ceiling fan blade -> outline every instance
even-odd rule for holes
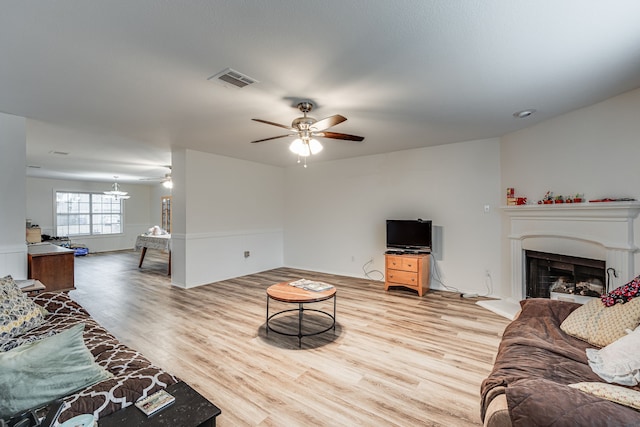
[[[359,136],[340,133],[330,132],[325,132],[314,133],[315,136],[321,137],[335,139],[355,141],[363,141],[364,137]]]
[[[294,136],[294,134],[287,134],[285,135],[281,135],[273,137],[263,139],[252,141],[250,142],[253,143],[257,143],[270,140],[281,138],[285,137]]]
[[[347,120],[347,118],[343,116],[339,115],[335,115],[322,119],[314,123],[311,127],[313,131],[322,131],[336,125],[341,123]]]
[[[268,121],[260,119],[254,119],[256,118],[252,119],[252,120],[263,123],[268,124],[279,127],[294,131],[294,130],[296,130],[289,126],[280,124],[273,122]]]

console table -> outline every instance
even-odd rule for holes
[[[73,250],[50,244],[36,244],[28,246],[28,279],[36,279],[45,284],[47,291],[53,291],[74,289],[74,258],[75,254]]]

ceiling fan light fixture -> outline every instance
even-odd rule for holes
[[[250,143],[257,143],[287,137],[298,136],[289,146],[290,151],[298,156],[298,164],[303,157],[306,166],[306,157],[317,154],[323,150],[322,144],[313,137],[362,142],[364,137],[329,131],[326,130],[347,120],[344,116],[337,114],[318,120],[306,115],[314,108],[314,104],[310,101],[302,101],[297,104],[298,109],[303,113],[303,117],[298,117],[293,120],[291,126],[281,124],[261,119],[251,119],[255,121],[286,129],[291,133],[252,141]]]
[[[163,187],[168,189],[172,189],[173,187],[173,183],[171,179],[169,179],[164,181],[163,180],[162,185]]]
[[[308,144],[310,150],[312,155],[314,155],[318,153],[323,150],[323,147],[319,141],[315,139],[311,139]]]
[[[322,151],[323,147],[320,142],[315,139],[306,140],[306,139],[296,138],[289,146],[290,151],[302,157],[307,157],[311,155],[314,155]]]
[[[290,151],[297,155],[302,157],[306,157],[310,155],[311,154],[310,150],[308,146],[302,139],[298,138],[296,138],[290,145],[289,147]]]

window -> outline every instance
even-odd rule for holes
[[[122,200],[99,193],[88,193],[56,192],[56,232],[58,236],[97,235],[117,234],[122,233]]]
[[[172,196],[161,196],[161,208],[162,206],[161,218],[162,228],[171,234],[171,202]]]

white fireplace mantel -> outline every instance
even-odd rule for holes
[[[508,236],[510,244],[512,299],[520,301],[524,296],[525,280],[523,247],[529,239],[551,238],[557,241],[566,241],[576,245],[595,245],[601,247],[607,268],[614,268],[618,274],[617,278],[612,277],[612,289],[631,279],[634,273],[634,255],[638,250],[634,237],[634,220],[640,212],[640,202],[597,202],[595,203],[510,206],[501,208],[510,220],[510,231]],[[547,252],[558,253],[550,247]]]
[[[595,202],[591,203],[507,206],[501,208],[509,220],[511,297],[503,300],[490,300],[478,302],[481,306],[509,318],[513,319],[519,308],[519,301],[525,297],[525,260],[524,249],[532,245],[543,245],[534,249],[545,252],[561,253],[558,248],[564,246],[570,247],[576,250],[597,250],[599,258],[604,260],[607,268],[614,268],[618,275],[612,278],[611,288],[618,287],[634,277],[634,254],[639,250],[635,240],[633,223],[640,213],[640,202]],[[584,256],[580,254],[565,253],[565,255]]]

